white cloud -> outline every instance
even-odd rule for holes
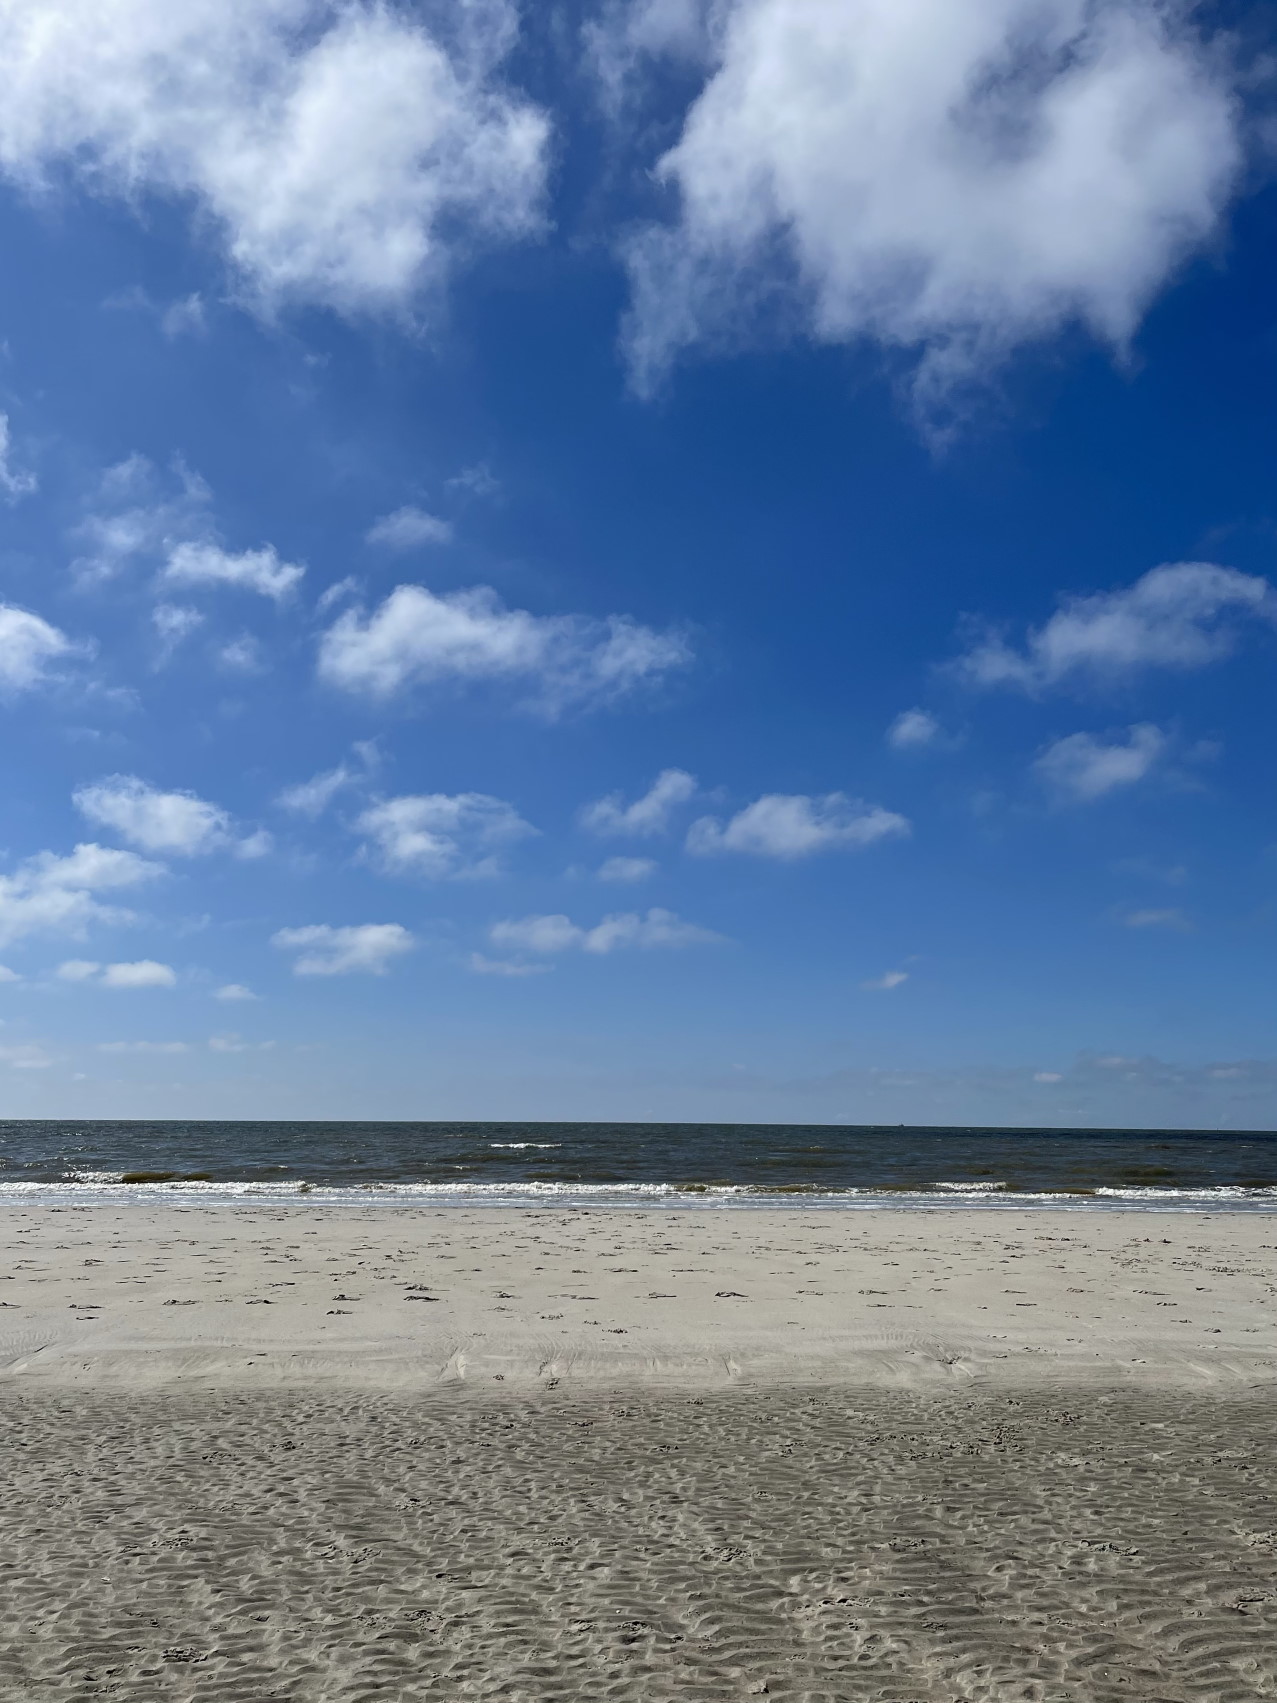
[[[878,978],[867,980],[861,983],[862,988],[869,991],[890,991],[904,984],[909,978],[908,973],[901,971],[888,971]]]
[[[34,492],[37,488],[37,479],[32,473],[15,469],[10,462],[10,452],[11,448],[9,420],[6,414],[0,413],[0,493],[7,502],[12,503]]]
[[[414,684],[500,680],[527,682],[530,690],[529,706],[551,715],[571,706],[609,702],[690,662],[691,654],[686,637],[676,632],[659,632],[625,617],[543,616],[505,608],[495,592],[485,586],[439,596],[417,585],[401,585],[369,616],[360,608],[345,611],[321,638],[318,667],[321,680],[344,689],[383,700]]]
[[[932,748],[950,743],[937,717],[917,707],[899,713],[888,729],[887,742],[893,749],[902,750]]]
[[[23,978],[16,972],[7,966],[0,964],[0,985],[15,984],[21,982]]]
[[[648,858],[617,856],[606,860],[600,867],[597,873],[597,878],[602,881],[612,883],[633,883],[648,879],[658,867],[655,861]]]
[[[367,533],[367,542],[395,550],[409,550],[427,545],[447,544],[453,536],[452,524],[410,505],[400,508],[378,519]]]
[[[101,986],[112,989],[133,989],[176,986],[177,977],[171,966],[152,960],[107,964],[101,974]]]
[[[273,546],[236,553],[226,551],[216,544],[205,542],[182,542],[171,550],[160,576],[164,583],[179,585],[199,585],[222,584],[252,591],[280,602],[292,593],[306,572],[303,566],[282,562]]]
[[[628,251],[635,298],[626,340],[638,387],[650,390],[680,349],[704,340],[722,345],[783,320],[826,343],[867,338],[918,358],[913,395],[924,415],[943,408],[956,388],[1018,347],[1075,323],[1120,347],[1180,260],[1211,237],[1240,167],[1236,117],[1219,59],[1203,46],[1180,10],[1128,0],[992,0],[957,5],[951,0],[724,0],[710,12],[713,72],[656,175],[680,196],[677,222],[641,232]]]
[[[651,837],[667,832],[672,811],[695,796],[697,785],[696,778],[683,770],[671,768],[661,772],[646,793],[632,804],[626,806],[621,793],[613,793],[584,807],[579,815],[582,825],[599,835],[632,835],[638,837]]]
[[[1166,750],[1166,736],[1152,724],[1137,724],[1128,729],[1129,737],[1125,742],[1106,743],[1090,734],[1077,732],[1050,745],[1034,762],[1034,770],[1062,798],[1076,802],[1089,802],[1144,779]]]
[[[1033,1074],[1033,1082],[1041,1084],[1055,1084],[1063,1081],[1063,1074],[1058,1072],[1040,1071]]]
[[[1137,909],[1124,916],[1122,920],[1125,926],[1137,929],[1168,929],[1179,932],[1192,932],[1192,925],[1182,908],[1165,908],[1163,909]]]
[[[564,915],[536,915],[494,923],[488,936],[497,947],[548,955],[577,948],[600,956],[621,948],[676,948],[699,944],[723,944],[725,936],[683,921],[674,912],[654,907],[645,914],[629,913],[609,915],[592,928],[581,928]]]
[[[82,585],[94,585],[116,577],[126,564],[138,557],[156,557],[183,540],[207,535],[210,530],[208,508],[211,494],[205,482],[178,461],[173,470],[177,488],[166,484],[148,458],[135,454],[106,470],[97,483],[86,518],[76,529],[76,536],[84,542],[85,552],[72,562],[72,572]]]
[[[377,862],[390,872],[435,877],[488,875],[496,872],[502,849],[536,832],[509,803],[487,795],[468,793],[457,795],[408,795],[384,800],[361,813],[355,827],[371,840]]]
[[[131,1054],[170,1055],[186,1053],[189,1049],[188,1044],[180,1041],[160,1042],[142,1040],[138,1041],[119,1041],[99,1043],[96,1050],[107,1055]]]
[[[27,1043],[0,1047],[0,1061],[15,1069],[46,1069],[53,1063],[53,1059],[38,1043]]]
[[[342,763],[332,770],[320,772],[307,781],[295,784],[279,794],[277,804],[288,810],[315,819],[321,816],[337,793],[353,782],[355,775]]]
[[[985,633],[954,666],[963,678],[977,686],[1013,686],[1034,694],[1077,678],[1103,684],[1122,680],[1142,669],[1158,667],[1190,670],[1226,657],[1236,643],[1238,624],[1247,617],[1277,623],[1277,597],[1267,579],[1207,563],[1179,563],[1159,566],[1122,590],[1066,599],[1043,627],[1030,630],[1023,650],[1009,645],[999,634]]]
[[[75,645],[58,629],[36,614],[13,605],[0,602],[0,694],[16,693],[39,686],[48,679],[48,665],[58,659],[72,656],[81,648]]]
[[[267,668],[260,641],[252,634],[245,633],[217,648],[216,659],[221,667],[229,671],[246,675],[263,673]]]
[[[316,603],[316,616],[323,617],[330,608],[348,596],[357,596],[361,589],[361,582],[353,576],[346,576],[332,584],[321,594]]]
[[[249,988],[243,984],[232,983],[221,986],[215,991],[213,997],[224,1002],[240,1002],[257,1001],[259,997]]]
[[[204,617],[199,611],[187,606],[163,603],[156,606],[152,612],[152,622],[160,642],[157,666],[163,666],[169,661],[180,644],[203,623]]]
[[[145,192],[192,203],[203,228],[217,234],[248,295],[266,306],[291,301],[324,303],[341,311],[399,311],[443,284],[454,259],[481,241],[511,241],[538,230],[549,126],[542,112],[501,85],[497,69],[513,43],[518,20],[510,0],[486,0],[440,13],[438,38],[412,12],[367,0],[187,0],[172,6],[149,0],[11,0],[0,13],[0,168],[34,193],[72,175],[93,191],[135,200]]]
[[[544,963],[531,963],[508,960],[492,959],[479,952],[474,952],[470,955],[469,964],[474,973],[511,978],[518,978],[545,973],[553,967]]]
[[[716,818],[704,817],[693,823],[687,838],[687,850],[699,855],[735,852],[792,861],[826,849],[866,846],[882,839],[909,835],[911,826],[905,817],[836,792],[820,797],[801,795],[765,795],[736,814],[724,826]]]
[[[26,860],[13,875],[0,875],[0,947],[34,933],[62,933],[80,937],[90,923],[124,923],[133,919],[128,911],[102,904],[95,896],[99,892],[131,887],[164,874],[163,867],[131,853],[84,842],[63,858],[46,851]]]
[[[197,292],[170,303],[160,316],[161,329],[165,337],[172,340],[184,335],[202,336],[207,330],[206,306],[201,295]]]
[[[187,791],[163,792],[151,787],[136,776],[115,775],[75,791],[73,801],[82,814],[97,826],[109,828],[143,850],[190,856],[212,852],[230,843],[231,820],[227,812]]]
[[[294,973],[303,976],[326,976],[360,972],[383,975],[393,959],[413,949],[417,941],[407,929],[396,923],[339,927],[316,925],[280,930],[271,937],[271,944],[283,950],[300,952],[293,966]]]
[[[151,960],[124,962],[103,965],[95,961],[76,959],[66,961],[58,966],[56,973],[59,979],[79,984],[89,984],[117,990],[153,987],[171,987],[176,985],[176,974],[170,966]]]
[[[56,974],[61,980],[78,983],[93,979],[102,967],[99,962],[80,959],[72,959],[64,962],[57,967]]]

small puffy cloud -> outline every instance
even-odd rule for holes
[[[895,718],[887,732],[887,742],[891,748],[898,750],[913,750],[938,747],[951,743],[938,719],[929,712],[916,707],[902,712]]]
[[[179,586],[224,585],[248,590],[281,602],[293,592],[304,575],[304,566],[281,561],[273,546],[236,553],[228,551],[211,542],[182,542],[171,550],[160,574],[161,583]]]
[[[425,546],[447,544],[453,537],[453,526],[448,522],[410,504],[379,518],[369,530],[366,536],[368,543],[399,551],[409,550]]]
[[[36,1043],[24,1043],[22,1044],[0,1046],[0,1061],[7,1064],[14,1069],[47,1069],[53,1062],[53,1058],[43,1047]]]
[[[819,797],[803,795],[765,795],[736,814],[724,825],[716,818],[704,817],[694,822],[687,837],[687,849],[699,856],[733,852],[793,861],[824,850],[863,847],[884,839],[906,836],[912,831],[906,817],[837,792]]]
[[[904,984],[909,979],[908,972],[898,971],[887,971],[880,977],[864,981],[861,985],[862,989],[870,991],[890,991]]]
[[[1034,1072],[1033,1081],[1039,1084],[1056,1084],[1063,1080],[1063,1073],[1046,1071]]]
[[[11,448],[9,420],[6,414],[0,413],[0,496],[10,504],[37,490],[37,479],[33,473],[15,468],[11,462]]]
[[[645,914],[627,913],[610,915],[591,928],[580,927],[564,915],[536,915],[494,923],[488,936],[498,948],[549,955],[577,949],[601,956],[621,948],[678,948],[701,944],[722,944],[726,937],[682,920],[674,912],[654,907]]]
[[[16,972],[7,966],[0,964],[0,985],[15,984],[21,982],[23,978]]]
[[[96,894],[131,887],[163,875],[163,867],[131,853],[83,842],[64,858],[47,851],[28,859],[11,875],[0,875],[0,947],[34,933],[60,933],[80,937],[91,923],[118,924],[133,920],[128,911],[101,903]]]
[[[136,989],[162,987],[168,988],[176,985],[176,974],[170,966],[153,960],[115,963],[104,966],[100,979],[100,985],[110,989]]]
[[[651,686],[691,660],[690,646],[682,633],[657,631],[625,617],[543,616],[505,608],[495,592],[485,586],[439,596],[418,585],[399,585],[370,616],[358,608],[345,611],[321,637],[318,674],[326,684],[376,699],[386,699],[414,685],[506,681],[527,688],[526,706],[552,716],[568,708],[608,703],[643,686]]]
[[[624,338],[638,390],[649,393],[683,349],[728,347],[781,329],[828,343],[873,342],[907,360],[916,410],[934,430],[951,419],[956,398],[1019,348],[1077,325],[1120,349],[1184,257],[1211,239],[1241,167],[1238,115],[1223,59],[1203,42],[1183,9],[1118,0],[997,0],[831,5],[825,0],[725,0],[705,8],[675,3],[620,8],[630,38],[621,49],[707,57],[708,78],[654,175],[676,198],[673,220],[641,230],[626,247],[634,299]]]
[[[72,643],[65,634],[36,614],[13,605],[0,602],[0,695],[14,694],[37,687],[47,681],[50,664],[78,653],[82,648]]]
[[[628,806],[619,792],[611,794],[584,807],[580,814],[581,824],[592,832],[602,835],[629,835],[637,837],[652,837],[667,831],[673,810],[695,796],[698,787],[695,777],[685,771],[673,768],[661,771],[647,793]]]
[[[103,965],[95,961],[75,959],[66,961],[58,966],[56,973],[59,979],[78,984],[91,985],[117,990],[176,986],[177,976],[171,967],[153,960],[144,960]]]
[[[1159,909],[1149,908],[1131,911],[1121,919],[1126,927],[1138,929],[1167,929],[1179,932],[1192,932],[1192,924],[1181,908],[1167,908]]]
[[[1164,753],[1167,743],[1165,735],[1152,724],[1137,724],[1128,730],[1128,739],[1108,743],[1088,733],[1072,734],[1050,745],[1033,763],[1035,772],[1062,800],[1087,803],[1145,779]]]
[[[655,861],[648,858],[617,856],[606,860],[598,869],[597,878],[601,881],[612,883],[634,883],[648,879],[658,867]]]
[[[486,794],[457,794],[409,795],[388,799],[366,809],[357,819],[355,827],[368,838],[374,860],[386,871],[437,878],[482,876],[497,872],[501,850],[538,831],[520,817],[514,806]]]
[[[136,1041],[118,1041],[99,1043],[96,1050],[104,1054],[113,1055],[127,1054],[158,1055],[172,1055],[186,1053],[189,1049],[188,1044],[180,1041],[161,1042],[142,1040]]]
[[[405,314],[441,292],[454,262],[478,244],[519,240],[540,229],[549,125],[544,113],[507,87],[499,71],[516,38],[519,19],[510,0],[447,9],[433,24],[418,10],[376,4],[371,0],[185,0],[175,7],[128,0],[13,0],[0,11],[0,170],[33,193],[68,177],[137,205],[148,194],[191,207],[199,228],[219,244],[248,298],[268,309],[290,302],[321,304],[344,312]]]
[[[60,979],[74,983],[81,983],[95,978],[101,968],[100,962],[80,959],[66,960],[57,967],[56,974]]]
[[[97,826],[111,829],[144,851],[191,856],[213,852],[231,843],[231,819],[226,811],[187,791],[161,792],[135,776],[116,775],[77,790],[72,799],[82,814]]]
[[[248,1002],[258,1000],[259,996],[244,984],[230,983],[222,986],[215,990],[213,997],[224,1002]]]
[[[1035,695],[1068,683],[1114,684],[1150,668],[1194,670],[1225,657],[1235,646],[1241,625],[1248,620],[1277,621],[1277,597],[1267,579],[1207,563],[1179,563],[1156,567],[1126,589],[1066,599],[1042,627],[1030,630],[1021,649],[995,633],[984,633],[952,667],[967,683],[982,687],[1011,686]]]
[[[370,924],[342,927],[317,925],[279,930],[271,938],[271,944],[280,949],[299,953],[293,965],[294,974],[304,976],[329,976],[353,973],[385,974],[391,962],[414,948],[416,941],[411,932],[399,924]]]

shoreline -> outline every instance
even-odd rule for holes
[[[4,1215],[6,1260],[0,1267],[0,1385],[45,1386],[458,1390],[881,1386],[924,1389],[1101,1386],[1244,1388],[1277,1382],[1277,1222],[1265,1214],[986,1209],[820,1213],[784,1206],[740,1212],[609,1209],[343,1206],[340,1212],[313,1202],[130,1203],[115,1205],[14,1204]]]

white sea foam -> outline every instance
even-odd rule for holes
[[[354,1206],[604,1208],[866,1210],[942,1211],[968,1207],[994,1211],[1061,1209],[1077,1211],[1140,1210],[1277,1212],[1277,1187],[1247,1188],[1229,1185],[1194,1189],[1159,1187],[1097,1187],[1092,1193],[1014,1192],[985,1184],[940,1186],[914,1191],[863,1188],[832,1191],[762,1188],[755,1185],[568,1183],[564,1182],[312,1184],[308,1182],[181,1181],[122,1183],[122,1173],[82,1173],[79,1180],[52,1183],[0,1180],[0,1204],[88,1205],[94,1203],[156,1203]]]

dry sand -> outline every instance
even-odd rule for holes
[[[245,1703],[488,1698],[521,1703],[883,1699],[893,1703],[1277,1700],[1276,1219],[1178,1214],[571,1212],[145,1206],[7,1210],[0,1318],[0,1700]]]
[[[1277,1215],[1047,1212],[576,1211],[136,1205],[10,1208],[0,1223],[0,1382],[119,1385],[184,1382],[206,1387],[326,1382],[364,1389],[551,1385],[895,1384],[1138,1382],[1185,1384],[1266,1382],[1277,1375]]]

